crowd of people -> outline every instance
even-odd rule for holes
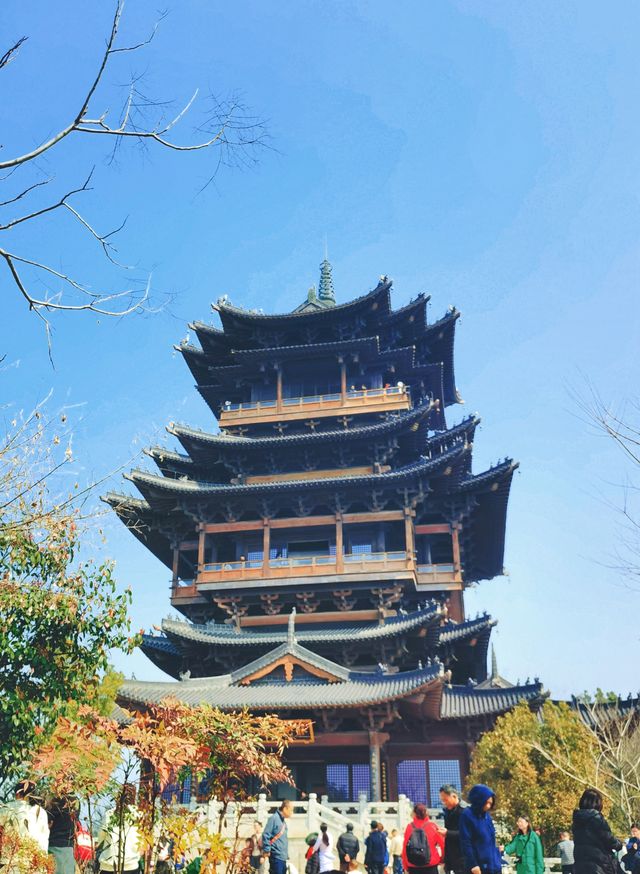
[[[320,832],[309,840],[305,874],[347,874],[359,868],[358,856],[364,851],[364,868],[368,874],[436,874],[443,869],[446,874],[500,874],[505,866],[514,863],[517,874],[545,874],[545,864],[542,840],[525,813],[518,817],[512,839],[503,845],[498,842],[492,813],[496,804],[496,795],[487,785],[477,784],[468,792],[467,803],[462,802],[458,790],[450,785],[443,785],[439,791],[445,815],[442,825],[430,819],[426,806],[420,803],[415,805],[412,819],[401,836],[395,828],[389,835],[380,821],[372,821],[362,848],[351,823],[335,841],[326,824],[321,825]],[[572,831],[561,832],[557,850],[563,874],[640,874],[640,829],[637,824],[631,825],[631,837],[625,842],[615,837],[602,813],[603,797],[597,789],[588,789],[583,792],[573,816]],[[292,811],[292,803],[286,800],[270,818],[257,844],[254,859],[268,862],[269,874],[286,874],[288,851],[287,820]]]
[[[388,834],[382,822],[373,820],[362,846],[350,822],[336,840],[325,823],[317,834],[309,835],[305,874],[347,874],[359,870],[361,855],[367,874],[453,874],[501,874],[504,865],[515,864],[516,874],[545,874],[544,853],[540,836],[525,813],[518,816],[515,835],[504,846],[497,841],[492,813],[496,804],[496,795],[487,785],[473,785],[464,804],[456,788],[446,784],[439,790],[444,812],[443,824],[430,819],[426,806],[418,802],[403,835],[395,828]],[[65,799],[54,799],[43,808],[35,796],[35,785],[25,780],[16,786],[15,800],[5,806],[3,814],[54,858],[55,874],[75,874],[77,864],[92,859],[94,871],[106,874],[121,870],[126,874],[138,873],[141,843],[135,816],[135,786],[126,786],[118,807],[105,813],[100,833],[94,841],[79,821],[77,805]],[[632,824],[629,839],[623,842],[614,835],[602,812],[604,799],[597,789],[585,789],[572,816],[572,832],[562,831],[556,850],[564,874],[640,874],[640,826]],[[289,855],[288,820],[293,811],[292,801],[284,801],[262,828],[257,821],[241,855],[248,868],[271,874],[287,874]],[[166,874],[162,851],[156,864],[156,874]]]

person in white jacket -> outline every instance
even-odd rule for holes
[[[100,872],[117,872],[122,870],[123,874],[133,874],[138,871],[141,852],[141,841],[137,823],[138,813],[134,806],[135,798],[135,787],[128,784],[123,787],[123,791],[116,807],[106,813],[98,840],[98,847],[102,846],[99,857]]]
[[[22,780],[15,786],[15,800],[4,805],[2,809],[2,821],[10,822],[22,837],[29,837],[35,841],[44,853],[48,852],[49,826],[47,813],[34,799],[35,784],[27,780]]]
[[[335,851],[333,838],[329,835],[327,824],[321,824],[320,833],[313,848],[313,852],[318,852],[319,868],[320,874],[335,870]]]

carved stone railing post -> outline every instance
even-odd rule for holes
[[[359,819],[362,832],[365,837],[368,833],[368,819],[369,807],[367,799],[367,793],[361,792],[358,797]]]
[[[320,822],[319,807],[316,793],[310,793],[309,795],[307,815],[307,826],[310,832],[314,832],[319,831]]]
[[[256,809],[256,818],[263,826],[267,824],[268,814],[267,797],[265,793],[260,793],[258,797]]]

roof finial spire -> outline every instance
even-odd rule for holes
[[[320,266],[320,276],[318,296],[319,300],[326,306],[335,306],[336,303],[332,277],[332,267],[325,254],[325,258]]]
[[[495,650],[495,647],[492,643],[491,652],[491,678],[494,679],[498,677],[499,675],[498,671],[497,658]]]
[[[288,623],[288,627],[287,642],[289,647],[295,643],[295,624],[296,610],[295,606],[294,606],[289,617]]]

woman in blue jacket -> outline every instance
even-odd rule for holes
[[[480,783],[471,788],[468,797],[469,806],[463,809],[460,816],[460,844],[466,871],[472,874],[500,874],[502,862],[500,853],[496,845],[495,830],[492,818],[489,812],[495,806],[495,793],[487,786]]]

